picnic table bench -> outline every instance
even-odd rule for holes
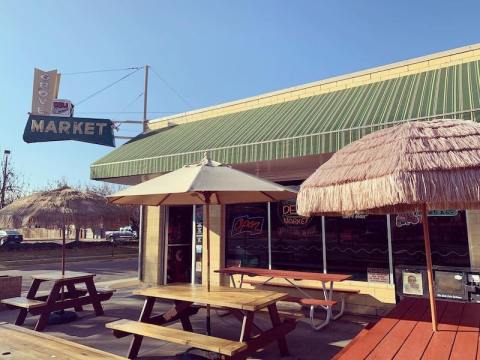
[[[480,304],[437,300],[437,314],[439,321],[437,333],[432,331],[430,309],[428,299],[414,298],[406,298],[375,324],[359,334],[341,351],[334,358],[335,360],[364,359],[396,359],[400,360],[433,359],[437,360],[448,359],[474,360],[480,358],[479,338],[480,318]]]
[[[35,326],[35,331],[42,331],[47,324],[49,316],[54,311],[64,310],[72,308],[78,312],[83,310],[83,306],[91,304],[97,316],[103,315],[103,308],[100,302],[108,300],[112,297],[114,290],[104,289],[100,290],[96,288],[93,279],[95,274],[79,272],[67,272],[63,275],[59,272],[50,272],[46,273],[32,275],[33,281],[26,296],[3,299],[1,302],[11,309],[20,309],[15,325],[23,325],[28,314],[40,316]],[[53,282],[52,288],[45,294],[39,294],[40,285],[45,282]],[[85,288],[80,287],[83,283]]]
[[[269,291],[249,289],[236,289],[229,287],[212,287],[210,292],[203,286],[184,284],[174,284],[137,290],[133,294],[145,296],[146,300],[138,321],[122,319],[105,325],[113,330],[115,337],[134,335],[132,340],[127,357],[132,359],[137,357],[144,336],[183,345],[187,345],[200,349],[217,353],[227,359],[245,359],[250,355],[272,342],[277,342],[282,356],[289,354],[285,336],[296,327],[296,323],[290,319],[281,321],[276,308],[276,302],[287,297],[287,294]],[[238,340],[232,340],[195,333],[190,322],[190,316],[198,312],[198,308],[193,304],[200,304],[229,309],[240,319],[242,324]],[[272,326],[264,331],[254,324],[254,315],[263,308],[267,308]],[[175,303],[170,310],[160,315],[152,315],[153,308],[157,299],[171,300]],[[183,330],[163,326],[176,321],[181,321]]]
[[[88,359],[97,360],[104,360],[125,359],[125,358],[106,352],[79,344],[46,334],[37,332],[11,324],[5,323],[0,323],[0,358],[6,360],[53,360],[84,360]]]
[[[281,287],[294,288],[298,291],[300,296],[289,296],[281,301],[294,302],[303,305],[310,306],[310,323],[313,329],[319,330],[327,326],[331,320],[335,320],[341,317],[344,313],[346,298],[348,295],[360,293],[358,290],[353,290],[333,289],[333,282],[341,282],[351,278],[352,275],[320,273],[297,271],[265,269],[261,268],[239,267],[235,266],[217,270],[216,272],[230,276],[234,286],[236,286],[233,276],[240,275],[240,288],[244,283],[256,286]],[[315,308],[319,308],[326,310],[326,316],[325,320],[319,322],[314,318]],[[333,308],[338,302],[333,297],[334,292],[340,294],[340,309],[337,314],[333,314]],[[303,280],[311,280],[321,282],[321,289],[310,285],[299,284]],[[315,298],[305,290],[323,290],[323,298]],[[244,280],[244,276],[255,277],[261,276],[268,278],[265,280],[258,280],[252,279]],[[284,283],[272,282],[273,279],[283,279]]]

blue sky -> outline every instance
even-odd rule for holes
[[[34,189],[63,177],[75,184],[89,182],[89,164],[112,150],[107,147],[70,141],[66,142],[27,144],[22,141],[23,130],[30,110],[34,66],[46,70],[57,69],[63,73],[150,65],[187,100],[182,100],[154,75],[150,76],[149,109],[153,112],[174,113],[212,105],[371,67],[480,42],[478,20],[480,1],[318,1],[292,0],[198,1],[126,1],[118,0],[72,1],[0,0],[0,67],[2,71],[0,83],[0,151],[10,148],[16,167]],[[77,116],[140,120],[143,107],[142,98],[128,106],[143,90],[143,73],[139,71],[112,88],[78,106],[75,112]],[[59,96],[75,103],[126,74],[127,71],[63,76]],[[138,126],[124,126],[120,135],[135,135],[139,130]],[[159,117],[161,113],[150,113],[149,118]],[[127,111],[132,113],[107,113]]]

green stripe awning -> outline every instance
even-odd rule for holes
[[[403,121],[439,117],[451,117],[480,120],[480,60],[351,88],[286,102],[157,130],[139,136],[98,160],[91,167],[91,179],[102,179],[165,172],[176,169],[186,164],[199,161],[205,150],[209,150],[212,158],[218,161],[232,164],[289,158],[333,152],[368,133]]]

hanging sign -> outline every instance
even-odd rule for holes
[[[24,132],[23,138],[26,143],[72,140],[114,147],[113,122],[108,119],[97,119],[53,116],[35,115],[31,114],[29,117]]]
[[[50,115],[52,108],[52,102],[58,95],[58,88],[60,75],[57,72],[57,70],[48,71],[48,72],[35,68],[34,71],[34,78],[32,100],[32,105],[31,114]]]

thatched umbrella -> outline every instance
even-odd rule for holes
[[[432,322],[434,332],[437,324],[427,211],[435,209],[439,210],[455,208],[459,209],[480,208],[480,125],[472,121],[456,120],[433,120],[426,122],[410,122],[374,132],[344,147],[336,153],[301,185],[297,203],[299,213],[306,216],[315,215],[331,215],[365,213],[396,213],[420,211],[422,215]]]
[[[119,226],[129,221],[132,212],[132,208],[108,204],[104,196],[91,192],[82,192],[66,186],[58,189],[40,192],[35,193],[31,195],[20,199],[0,210],[0,226],[8,228],[17,228],[33,226],[47,228],[57,228],[62,229],[62,274],[65,274],[65,233],[68,226],[73,224],[77,228],[84,227]]]

